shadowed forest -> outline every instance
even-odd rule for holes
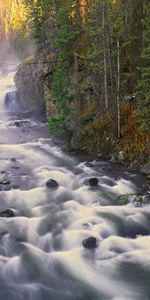
[[[34,58],[30,58],[30,63],[43,63],[43,69],[47,63],[48,72],[40,79],[46,82],[49,95],[45,100],[55,107],[55,113],[51,114],[47,113],[49,121],[49,130],[52,135],[59,135],[66,130],[69,136],[71,148],[82,150],[100,157],[108,157],[112,153],[123,151],[127,161],[135,165],[140,161],[147,160],[149,155],[150,107],[150,8],[149,1],[143,0],[115,0],[94,0],[68,0],[64,1],[40,0],[8,0],[0,4],[0,20],[1,42],[8,44],[21,59],[26,58],[34,53]]]

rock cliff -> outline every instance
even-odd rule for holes
[[[51,63],[44,62],[42,58],[38,57],[30,57],[24,61],[19,65],[14,79],[19,95],[20,103],[25,111],[46,115],[48,119],[56,113],[56,108],[53,102],[50,90],[52,71],[53,67]]]

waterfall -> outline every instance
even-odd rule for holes
[[[15,91],[7,92],[4,99],[4,107],[9,110],[14,111],[18,110],[19,108],[19,97],[18,92],[17,90],[13,90]]]
[[[6,72],[0,72],[0,110],[1,114],[6,112],[8,110],[16,110],[17,106],[18,98],[18,93],[15,86],[14,80],[13,80],[15,73],[14,71],[8,71]]]

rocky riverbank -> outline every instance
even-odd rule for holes
[[[119,140],[113,137],[111,133],[110,123],[106,118],[100,119],[91,115],[86,113],[80,116],[80,121],[75,111],[74,102],[71,108],[73,112],[72,117],[71,116],[65,121],[63,126],[58,124],[64,132],[62,136],[63,143],[63,147],[71,150],[85,153],[98,159],[106,159],[116,164],[124,165],[136,170],[141,170],[141,172],[149,177],[150,169],[149,164],[150,150],[149,135],[144,136],[139,132],[135,134],[134,129],[130,132],[130,136],[126,135]],[[25,111],[32,112],[42,115],[46,115],[48,121],[59,115],[59,110],[53,98],[51,87],[53,71],[55,67],[55,57],[50,57],[46,54],[45,56],[39,55],[27,59],[19,65],[15,77],[15,83],[17,88],[20,101],[22,106]],[[134,107],[131,111],[130,119],[134,117]],[[126,127],[127,132],[129,128],[127,122],[124,127]],[[85,104],[89,107],[89,101]],[[85,95],[87,99],[90,95]],[[124,111],[122,111],[122,120],[123,116]],[[72,75],[72,81],[74,80]]]

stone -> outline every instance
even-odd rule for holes
[[[43,58],[39,57],[41,56],[30,56],[25,60],[17,67],[17,71],[15,75],[14,79],[18,92],[19,98],[19,102],[22,108],[22,110],[41,115],[45,115],[47,103],[50,101],[52,104],[52,100],[50,94],[49,96],[49,92],[47,96],[46,90],[46,87],[50,85],[51,81],[51,75],[53,68],[53,63],[44,64],[40,63],[42,64],[36,63]],[[48,92],[49,88],[47,88]],[[55,113],[53,113],[54,117]]]
[[[145,175],[150,175],[150,162],[146,163],[141,169],[141,173]]]
[[[6,179],[2,180],[0,180],[0,184],[3,185],[9,185],[10,183],[10,181]]]
[[[89,180],[89,184],[91,187],[95,187],[98,186],[98,179],[95,177],[91,178]]]
[[[16,162],[16,160],[13,156],[12,158],[10,158],[11,163],[12,162]]]
[[[58,188],[58,183],[53,179],[49,179],[46,183],[46,187],[49,188]]]
[[[91,168],[95,167],[94,166],[93,164],[89,162],[85,162],[85,166]]]
[[[5,209],[7,210],[0,212],[0,217],[5,217],[9,218],[10,217],[14,217],[15,215],[13,211],[14,210],[9,209]]]
[[[97,246],[97,242],[96,238],[91,236],[92,237],[86,238],[88,239],[83,240],[82,244],[84,248],[91,249],[95,249]]]
[[[123,162],[124,162],[126,157],[126,153],[124,151],[120,151],[118,154],[118,162],[122,163]]]
[[[112,163],[116,163],[118,159],[118,157],[117,153],[112,153],[111,155],[110,162]]]
[[[21,127],[21,123],[19,121],[15,121],[14,124],[16,127]]]

